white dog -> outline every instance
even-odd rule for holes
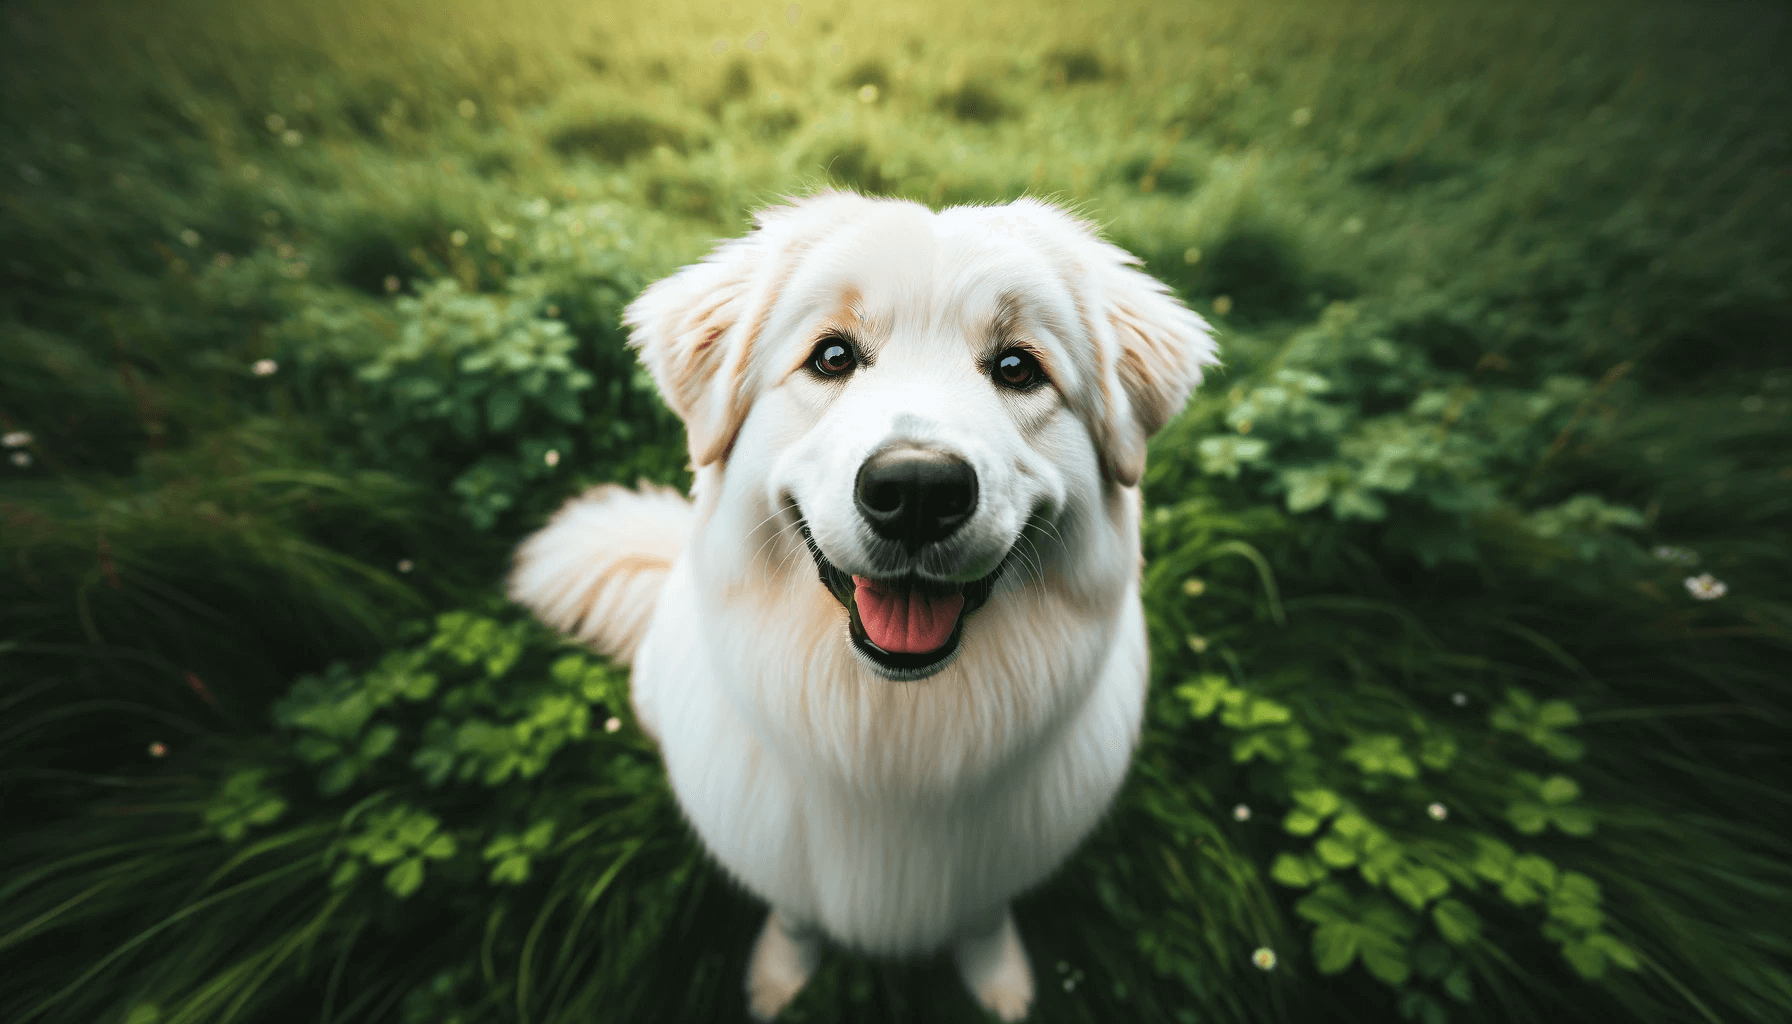
[[[914,203],[827,191],[760,214],[753,232],[648,288],[625,313],[641,358],[686,426],[695,478],[690,502],[668,489],[600,487],[573,500],[519,550],[509,592],[548,623],[632,668],[632,702],[641,725],[657,740],[681,807],[714,858],[772,908],[751,959],[746,990],[756,1018],[773,1018],[807,982],[824,937],[871,954],[923,954],[950,944],[965,982],[982,1005],[1010,1022],[1026,1015],[1034,985],[1008,902],[1055,870],[1097,823],[1122,783],[1139,734],[1147,677],[1147,644],[1140,600],[1139,485],[1148,437],[1181,408],[1215,353],[1207,325],[1082,220],[1037,199],[933,212]]]

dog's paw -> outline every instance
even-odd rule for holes
[[[1005,1022],[1019,1022],[1027,1016],[1034,994],[1032,973],[1011,915],[1004,914],[999,926],[986,934],[959,939],[953,954],[961,977],[979,1004]]]
[[[1028,1014],[1033,996],[1033,990],[1030,976],[1017,979],[996,979],[975,990],[974,994],[981,1005],[999,1019],[1010,1024],[1024,1020]]]
[[[819,958],[819,940],[813,937],[791,934],[776,911],[771,911],[755,945],[749,962],[746,983],[749,1010],[755,1021],[766,1022],[772,1020],[790,1003],[806,984]]]

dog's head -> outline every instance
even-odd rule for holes
[[[828,191],[758,215],[755,230],[647,289],[625,312],[634,343],[667,401],[686,423],[692,463],[752,507],[738,510],[751,532],[787,526],[806,548],[826,587],[846,610],[853,646],[877,672],[898,680],[931,676],[957,653],[966,618],[988,599],[1002,574],[1040,576],[1056,550],[1141,478],[1147,439],[1181,408],[1215,353],[1207,325],[1085,222],[1041,200],[933,212],[911,202]],[[789,561],[776,543],[760,546],[766,573],[788,570]]]

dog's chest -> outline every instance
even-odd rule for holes
[[[817,925],[834,938],[872,953],[925,953],[1039,881],[1065,859],[1100,819],[1124,779],[1142,715],[1145,668],[1144,623],[1134,597],[1093,647],[1105,653],[1084,669],[1098,676],[1085,701],[1023,755],[1005,761],[999,785],[957,786],[955,770],[936,771],[929,785],[909,789],[865,784],[878,773],[851,767],[851,758],[828,769],[774,749],[726,694],[702,645],[692,642],[689,576],[676,572],[636,663],[633,682],[637,706],[656,723],[666,766],[679,803],[705,845],[727,871],[791,921]],[[912,764],[946,764],[933,756]]]
[[[667,748],[667,764],[681,803],[708,848],[729,871],[791,919],[817,925],[833,938],[874,953],[920,953],[946,941],[971,918],[998,907],[1048,874],[1089,830],[1124,775],[1124,747],[1116,764],[1091,764],[1074,769],[1048,760],[1013,783],[951,804],[872,798],[778,763],[752,740],[706,744],[700,753],[679,742]],[[1076,793],[1067,776],[1081,774]]]

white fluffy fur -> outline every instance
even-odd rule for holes
[[[772,1017],[806,981],[820,935],[875,954],[919,954],[950,944],[972,993],[1002,1019],[1019,1020],[1032,997],[1032,978],[1007,903],[1053,871],[1096,824],[1122,782],[1139,733],[1146,682],[1147,641],[1138,593],[1140,480],[1146,438],[1181,407],[1214,352],[1206,325],[1079,219],[1038,200],[933,213],[915,204],[829,191],[761,214],[755,231],[648,289],[626,312],[634,342],[668,402],[687,422],[696,477],[690,506],[667,491],[601,488],[577,498],[520,549],[510,593],[552,625],[634,665],[633,698],[640,720],[658,738],[674,790],[700,838],[725,869],[773,907],[747,979],[754,1014]],[[858,518],[850,494],[858,465],[890,443],[947,450],[973,464],[980,483],[977,511],[955,535],[921,552],[907,570],[942,580],[975,580],[1015,552],[990,601],[966,620],[960,654],[930,678],[902,682],[883,675],[850,645],[844,609],[823,586],[796,530],[795,503],[827,558],[844,571],[877,576],[889,558]],[[999,349],[1018,342],[1037,352],[1052,385],[1024,395],[995,387],[986,367]],[[849,332],[865,355],[850,379],[823,381],[805,369],[812,346],[828,330]]]

